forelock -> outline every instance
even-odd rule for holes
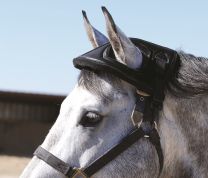
[[[124,88],[120,79],[108,73],[104,72],[96,73],[86,70],[82,69],[84,70],[81,70],[78,80],[78,85],[86,89],[94,94],[98,95],[101,99],[103,99],[108,102],[111,101],[112,101],[113,96],[112,95],[114,90],[119,92],[123,90],[124,90]],[[106,84],[107,82],[113,91],[108,91],[109,90],[106,86]]]

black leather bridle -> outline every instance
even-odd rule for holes
[[[35,150],[34,155],[48,164],[58,171],[64,174],[65,176],[73,178],[85,178],[90,177],[137,141],[142,138],[147,139],[153,144],[157,152],[159,160],[160,168],[158,178],[163,168],[163,155],[159,135],[156,128],[156,124],[158,121],[158,115],[162,107],[165,95],[165,89],[168,85],[168,81],[174,77],[179,66],[179,57],[176,51],[139,39],[131,38],[131,41],[141,50],[143,57],[142,67],[138,69],[132,69],[121,63],[116,60],[110,43],[108,43],[74,59],[73,63],[76,68],[81,69],[89,70],[98,74],[101,71],[108,72],[135,86],[138,90],[136,103],[131,118],[134,125],[134,129],[116,145],[101,156],[85,168],[78,168],[72,167],[55,156],[40,146]],[[138,115],[142,115],[142,121],[138,120]],[[141,95],[141,91],[145,93],[149,95]]]

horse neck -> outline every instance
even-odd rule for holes
[[[208,146],[206,140],[208,137],[208,96],[199,96],[191,98],[177,98],[167,94],[164,104],[164,109],[161,113],[159,125],[159,131],[161,136],[161,140],[164,154],[164,174],[166,178],[170,174],[174,174],[179,173],[183,168],[183,175],[176,175],[176,177],[184,177],[186,176],[191,177],[190,174],[199,175],[199,167],[198,163],[203,162],[204,165],[199,165],[204,167],[207,171],[208,165],[206,162],[208,155],[206,150]]]

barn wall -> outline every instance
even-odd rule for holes
[[[6,92],[0,92],[0,154],[22,155],[27,156],[31,156],[36,147],[41,144],[58,115],[59,113],[60,105],[63,100],[66,97],[64,96],[44,95],[36,94],[16,93]]]
[[[35,122],[37,121],[32,121],[28,122],[9,122],[11,123],[5,122],[0,122],[0,154],[14,155],[25,156],[32,156],[32,154],[36,147],[40,144],[41,144],[48,132],[52,125],[51,123]]]

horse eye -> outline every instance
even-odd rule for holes
[[[85,127],[94,127],[102,120],[102,116],[96,113],[92,112],[88,112],[85,114],[84,115],[81,120],[80,123],[82,125]]]

